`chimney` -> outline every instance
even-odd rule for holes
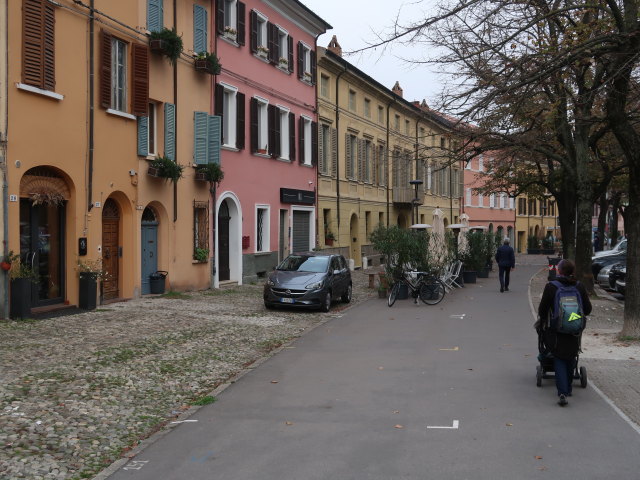
[[[333,35],[332,39],[328,45],[327,49],[333,53],[341,57],[342,57],[342,49],[339,43],[338,43],[336,35]]]
[[[403,91],[401,87],[400,86],[398,81],[396,81],[396,82],[392,89],[392,92],[402,98],[403,96]]]

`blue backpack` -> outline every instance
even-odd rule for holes
[[[554,303],[554,308],[551,320],[551,326],[557,333],[577,335],[580,335],[586,324],[581,297],[580,293],[576,285],[565,285],[558,281],[550,282],[557,287]]]

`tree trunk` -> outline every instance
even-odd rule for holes
[[[591,240],[593,201],[589,171],[589,154],[587,137],[588,128],[584,122],[576,122],[575,135],[576,169],[577,213],[576,252],[575,260],[576,270],[575,275],[578,280],[582,282],[590,294],[594,292],[594,286],[591,268],[592,246]]]
[[[612,200],[612,205],[611,212],[612,210],[612,215],[609,227],[611,242],[611,248],[618,243],[618,238],[619,234],[618,229],[618,212],[620,204],[620,194],[615,194]]]
[[[575,197],[569,198],[561,194],[556,198],[558,210],[558,220],[561,234],[562,242],[563,258],[575,258],[575,218],[576,210]]]
[[[607,215],[609,210],[609,203],[606,192],[601,194],[599,201],[598,228],[598,232],[600,243],[599,250],[604,250],[606,239],[605,235]]]

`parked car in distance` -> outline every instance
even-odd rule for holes
[[[351,274],[346,261],[342,255],[313,252],[291,254],[284,259],[273,271],[269,273],[264,287],[263,297],[265,306],[269,308],[280,306],[288,306],[321,310],[325,312],[329,311],[332,301],[339,299],[347,303],[351,301],[352,295],[352,283]]]
[[[609,265],[602,268],[597,275],[596,279],[596,283],[601,287],[606,289],[610,288],[609,279],[609,272],[612,266],[613,265]]]
[[[605,255],[597,257],[592,257],[592,263],[591,267],[593,275],[597,278],[598,274],[602,268],[609,265],[613,265],[617,263],[626,263],[626,251],[620,253],[609,255]]]
[[[623,239],[615,245],[612,249],[599,251],[594,254],[594,257],[599,257],[603,256],[619,254],[619,253],[626,252],[627,244],[627,239]]]
[[[626,271],[626,263],[618,263],[611,266],[609,272],[609,288],[616,291],[616,281],[623,277],[622,270]]]

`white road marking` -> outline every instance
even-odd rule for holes
[[[175,421],[169,423],[174,424],[175,424],[191,422],[196,422],[199,420],[185,420],[181,421]]]
[[[452,426],[427,426],[427,429],[458,429],[459,427],[459,421],[457,420],[453,420],[453,422]]]
[[[442,351],[459,351],[459,347],[457,346],[453,348],[442,348],[438,350]]]

